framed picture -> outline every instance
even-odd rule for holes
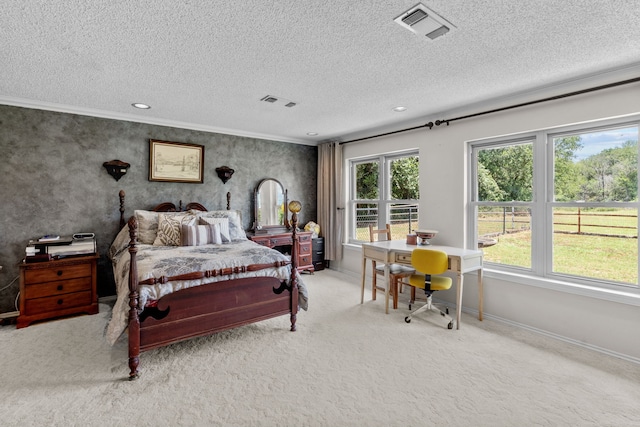
[[[154,140],[150,140],[149,153],[149,181],[179,182],[190,183],[203,183],[204,151],[204,146],[193,144]]]

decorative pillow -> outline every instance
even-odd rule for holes
[[[146,244],[153,244],[157,236],[158,226],[158,217],[159,213],[157,212],[142,210],[135,210],[134,213],[138,222],[138,232],[137,239],[139,243]]]
[[[229,223],[229,218],[217,218],[199,217],[199,224],[204,225],[218,225],[220,234],[223,242],[230,242],[231,240],[230,236]]]
[[[185,224],[188,225],[193,225],[195,222],[195,216],[190,214],[172,214],[158,213],[158,230],[156,238],[153,243],[153,245],[160,246],[179,246],[181,242],[181,226]]]
[[[209,244],[218,244],[222,243],[219,224],[193,225],[182,224],[181,227],[181,246],[197,246]]]
[[[201,218],[228,218],[229,222],[229,236],[232,241],[239,240],[247,240],[246,233],[243,228],[242,223],[241,216],[241,212],[238,210],[220,210],[218,211],[211,211],[200,213],[199,216]]]

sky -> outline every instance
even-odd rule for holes
[[[597,154],[606,149],[623,146],[621,145],[625,142],[631,140],[638,141],[638,127],[630,127],[583,134],[580,134],[581,138],[582,149],[576,152],[575,162],[586,158],[592,155]]]

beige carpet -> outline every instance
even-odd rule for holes
[[[109,315],[109,307],[102,304],[100,314],[41,323],[17,331],[14,326],[0,327],[0,426],[144,426],[148,425],[251,426],[636,426],[640,425],[640,366],[490,320],[482,322],[464,314],[461,330],[447,330],[436,318],[415,318],[410,325],[404,322],[405,308],[384,316],[382,298],[359,305],[359,280],[326,270],[304,278],[310,292],[310,310],[299,315],[297,332],[290,333],[287,316],[142,354],[141,361],[142,377],[133,383],[122,379],[128,374],[126,344],[122,339],[114,348],[107,345],[102,334]]]

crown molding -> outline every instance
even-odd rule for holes
[[[153,118],[146,118],[135,115],[88,108],[82,108],[75,106],[4,96],[0,96],[0,105],[4,105],[57,112],[108,119],[140,123],[215,133],[243,137],[296,144],[316,146],[315,142],[306,141],[301,139],[285,138],[272,135],[248,132],[239,130],[209,126],[186,122]]]

